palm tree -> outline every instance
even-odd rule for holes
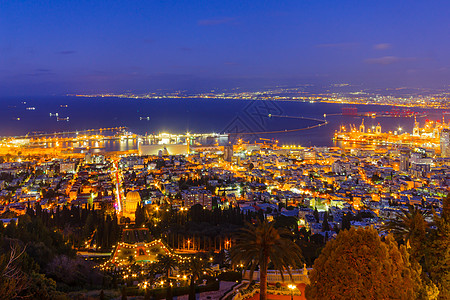
[[[190,279],[189,300],[194,300],[196,299],[195,292],[195,281],[199,279],[202,275],[206,273],[210,273],[210,269],[206,260],[203,259],[198,257],[192,257],[184,263],[183,262],[182,269],[187,273],[191,275]]]
[[[429,214],[414,206],[409,205],[407,209],[401,209],[401,211],[396,214],[396,218],[389,220],[382,226],[382,230],[392,233],[397,242],[406,244],[411,250],[411,254],[415,256],[421,247],[421,243],[424,241],[428,225],[424,218]],[[417,257],[420,261],[420,257]]]
[[[161,255],[157,257],[158,262],[157,262],[159,267],[166,276],[168,278],[167,279],[166,300],[171,300],[173,299],[172,290],[172,285],[170,281],[170,277],[169,277],[172,271],[177,267],[178,263],[172,256],[168,255]]]
[[[255,269],[259,264],[260,280],[260,300],[266,300],[267,296],[267,271],[270,261],[276,270],[280,271],[282,278],[284,281],[283,272],[286,269],[292,279],[291,267],[299,266],[302,260],[301,249],[293,242],[289,239],[282,236],[291,233],[285,229],[276,229],[266,220],[257,222],[257,226],[249,224],[237,235],[236,244],[231,248],[230,253],[231,260],[233,265],[238,265],[243,264],[245,269],[250,268],[250,278],[252,278]]]
[[[146,276],[147,281],[149,286],[151,286],[154,284],[156,277],[160,270],[158,264],[156,263],[151,263],[147,269],[146,270],[147,275]]]
[[[151,264],[146,267],[148,268],[145,268],[146,273],[146,277],[145,278],[147,283],[146,288],[144,300],[148,300],[152,299],[152,297],[151,293],[152,287],[156,279],[156,275],[160,273],[160,271],[159,267],[157,263],[151,263]]]

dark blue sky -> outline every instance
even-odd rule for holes
[[[142,92],[158,89],[190,89],[267,86],[271,84],[334,83],[354,83],[372,87],[414,86],[419,87],[448,87],[450,80],[450,1],[322,1],[318,0],[272,1],[214,1],[210,0],[200,1],[140,1],[136,0],[120,1],[0,1],[0,95],[52,94],[133,91]]]

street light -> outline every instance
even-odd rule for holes
[[[293,292],[295,288],[296,290],[296,286],[292,284],[291,284],[289,285],[288,286],[288,287],[291,291],[291,300],[293,300]]]

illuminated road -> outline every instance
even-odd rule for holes
[[[120,179],[119,172],[118,163],[116,160],[114,163],[114,169],[116,185],[116,198],[117,200],[116,205],[116,209],[118,213],[120,213],[122,209],[121,203],[122,199],[122,195],[120,189]]]

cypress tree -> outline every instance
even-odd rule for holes
[[[319,222],[320,218],[319,219],[319,214],[317,208],[318,207],[316,207],[313,214],[316,220],[316,222]]]
[[[322,231],[328,231],[330,230],[330,226],[328,222],[328,215],[329,214],[325,213],[324,218],[322,225]]]
[[[144,211],[140,203],[138,203],[137,206],[135,213],[135,222],[137,226],[141,226],[145,221],[145,216]]]

